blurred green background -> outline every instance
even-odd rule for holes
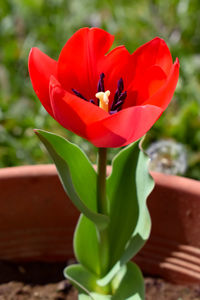
[[[94,26],[103,28],[116,36],[115,45],[125,44],[129,51],[133,52],[139,46],[157,36],[164,38],[170,48],[174,59],[179,56],[181,68],[179,83],[174,98],[167,110],[150,131],[147,138],[148,144],[163,138],[169,138],[183,144],[187,150],[188,168],[184,176],[200,179],[200,0],[173,0],[169,1],[157,0],[123,1],[100,0],[75,0],[71,1],[63,0],[3,0],[0,6],[0,167],[44,163],[50,162],[49,157],[41,150],[39,141],[33,132],[33,128],[40,128],[60,134],[79,144],[89,155],[92,161],[96,161],[94,148],[86,141],[65,130],[50,117],[43,109],[33,91],[29,78],[27,68],[28,55],[31,47],[35,46],[56,60],[60,51],[67,40],[78,28],[86,26]]]

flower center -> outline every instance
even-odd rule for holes
[[[100,102],[99,104],[100,108],[104,109],[107,113],[109,109],[109,98],[108,98],[110,95],[110,91],[108,90],[105,92],[99,92],[95,94],[96,98],[98,98]]]
[[[114,95],[114,98],[110,107],[109,102],[110,90],[105,91],[104,86],[104,77],[105,77],[104,73],[100,73],[100,78],[98,82],[97,89],[98,92],[95,95],[98,100],[99,98],[98,102],[97,100],[90,99],[89,102],[98,106],[111,114],[113,114],[121,110],[124,102],[127,96],[127,91],[123,91],[124,89],[123,79],[121,77],[119,80],[117,85],[117,89]],[[73,93],[80,98],[86,101],[88,101],[80,92],[73,88],[72,89]]]

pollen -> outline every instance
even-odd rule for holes
[[[95,94],[96,98],[98,98],[100,102],[99,104],[100,108],[101,108],[107,112],[108,112],[109,108],[109,101],[110,91],[108,90],[104,92],[99,92]]]

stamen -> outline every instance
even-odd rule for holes
[[[98,106],[111,114],[113,114],[121,110],[125,99],[126,99],[127,95],[127,91],[123,92],[124,88],[124,85],[122,77],[118,80],[117,87],[111,107],[109,112],[109,100],[110,92],[109,90],[105,91],[104,84],[105,73],[101,73],[97,88],[98,91],[95,96],[99,100],[95,100],[91,99],[88,101],[80,92],[75,89],[72,88],[73,93],[80,98],[93,104]]]
[[[121,77],[118,82],[117,89],[114,96],[114,99],[111,106],[110,112],[112,115],[114,111],[115,112],[121,110],[123,104],[125,99],[126,99],[127,95],[127,92],[125,91],[123,92],[124,87],[123,80]]]
[[[127,92],[126,91],[122,93],[118,99],[118,100],[115,104],[114,102],[114,106],[113,103],[110,111],[114,111],[117,110],[117,111],[121,110],[122,107],[121,106],[123,105],[124,101],[125,100],[127,96]]]
[[[118,82],[118,93],[121,94],[124,88],[123,80],[121,77]]]
[[[82,97],[82,93],[81,95],[77,90],[72,88],[72,90],[76,96],[77,96],[86,101],[88,100],[83,96]]]
[[[115,105],[118,101],[121,93],[122,93],[123,89],[124,89],[123,80],[121,77],[118,81],[117,88],[116,92],[115,93],[113,102],[111,108],[111,110],[113,110]]]
[[[108,112],[109,101],[110,91],[108,90],[105,92],[99,92],[95,94],[96,98],[98,98],[100,102],[100,108],[101,108]]]
[[[97,91],[100,92],[105,92],[104,85],[104,79],[105,75],[106,74],[102,73],[100,74],[100,78],[98,82]]]
[[[120,101],[116,103],[113,109],[114,110],[118,109],[123,103],[125,101]]]
[[[118,99],[118,101],[124,101],[126,99],[127,95],[127,91],[125,91],[122,93],[121,94]]]
[[[116,110],[112,110],[111,112],[111,109],[109,113],[112,114],[110,115],[117,113],[118,112],[117,108]]]

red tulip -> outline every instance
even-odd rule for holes
[[[167,107],[173,95],[177,84],[179,73],[179,63],[177,58],[174,64],[169,50],[165,42],[161,38],[156,38],[140,47],[131,55],[124,46],[117,47],[108,53],[113,42],[114,36],[98,28],[84,28],[77,31],[67,42],[61,52],[57,62],[36,48],[32,48],[29,58],[29,71],[33,87],[42,104],[49,114],[64,127],[88,140],[98,147],[121,147],[133,142],[143,136],[153,125]]]

